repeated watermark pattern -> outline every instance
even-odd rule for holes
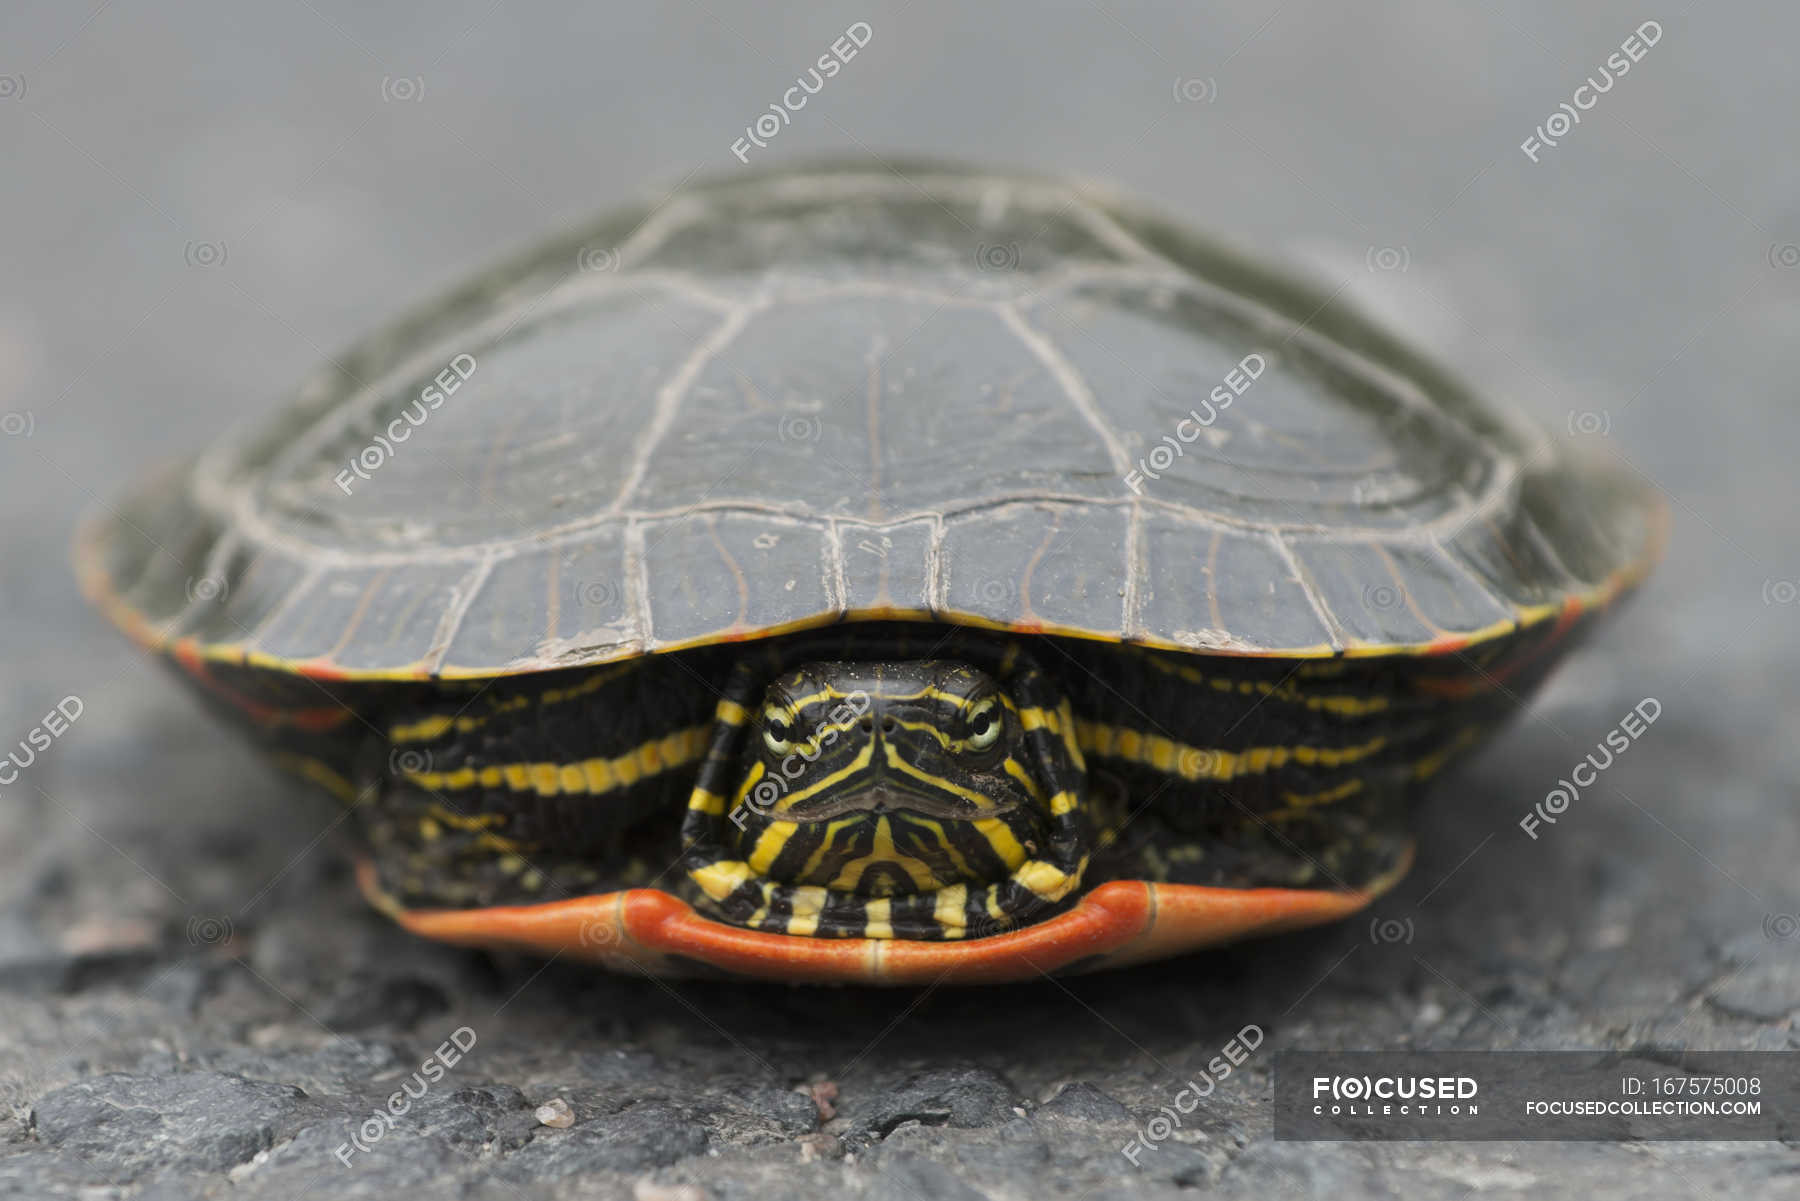
[[[1385,612],[1394,610],[1408,603],[1410,599],[1406,590],[1396,584],[1369,584],[1362,591],[1362,601],[1365,609],[1372,612]]]
[[[786,414],[780,418],[777,428],[778,439],[784,443],[815,443],[820,441],[823,436],[824,430],[822,419],[815,413],[800,412]]]
[[[1410,270],[1411,255],[1409,246],[1403,244],[1379,246],[1371,245],[1365,250],[1365,266],[1370,273],[1405,273]]]
[[[1215,77],[1196,77],[1182,76],[1176,78],[1173,84],[1173,95],[1175,103],[1180,104],[1202,103],[1207,104],[1214,103],[1218,97],[1218,89]]]
[[[426,1095],[432,1085],[443,1079],[446,1073],[470,1051],[477,1041],[476,1032],[466,1025],[453,1031],[400,1087],[387,1098],[384,1105],[372,1111],[345,1143],[340,1143],[332,1153],[346,1168],[351,1166],[353,1156],[358,1152],[367,1153],[395,1127],[399,1118],[409,1112],[413,1103]]]
[[[424,424],[431,412],[435,411],[472,376],[477,366],[476,358],[467,352],[456,355],[421,391],[417,400],[388,422],[383,433],[376,434],[372,441],[350,459],[348,465],[334,476],[334,482],[346,496],[352,495],[355,479],[367,480],[395,454],[395,447],[409,438],[412,430]]]
[[[380,95],[384,103],[410,103],[422,100],[424,93],[424,82],[422,76],[384,76],[381,82]]]
[[[186,924],[186,937],[191,944],[198,946],[215,946],[228,944],[235,936],[235,924],[229,915],[201,915],[189,918]]]
[[[1266,370],[1267,360],[1261,352],[1251,352],[1224,376],[1221,382],[1212,388],[1209,396],[1176,423],[1173,435],[1164,435],[1146,457],[1139,460],[1136,469],[1127,471],[1122,479],[1134,494],[1142,495],[1144,479],[1158,480],[1177,459],[1185,456],[1185,447],[1200,439],[1204,430],[1212,426],[1237,397],[1242,396]]]
[[[409,746],[395,746],[390,750],[388,760],[390,775],[394,778],[401,778],[423,774],[432,770],[433,757],[428,749]]]
[[[1016,242],[984,243],[978,245],[975,258],[978,269],[984,271],[1010,271],[1018,268],[1020,261],[1020,245]]]
[[[616,271],[621,263],[621,252],[615,247],[584,246],[577,252],[576,261],[578,271],[585,273],[604,273]]]
[[[872,28],[868,22],[859,20],[848,26],[844,33],[831,43],[828,52],[817,57],[815,66],[800,75],[763,114],[745,128],[744,136],[733,141],[729,147],[740,163],[748,164],[750,148],[764,149],[781,130],[791,124],[792,116],[807,104],[810,98],[822,90],[824,80],[835,77],[872,40]]]
[[[1139,1157],[1146,1151],[1155,1151],[1184,1125],[1184,1117],[1192,1113],[1263,1044],[1264,1033],[1260,1026],[1253,1023],[1244,1027],[1211,1058],[1196,1080],[1190,1080],[1172,1099],[1171,1105],[1163,1106],[1121,1150],[1121,1154],[1136,1167],[1141,1167]]]
[[[209,574],[189,577],[185,586],[185,593],[192,604],[215,606],[222,604],[229,596],[229,581],[224,577]]]
[[[188,241],[184,249],[184,261],[188,266],[205,269],[224,265],[228,260],[229,254],[227,245],[223,242],[205,241]]]
[[[1567,419],[1567,428],[1570,436],[1610,436],[1612,419],[1609,410],[1576,410],[1569,413]]]
[[[1582,113],[1595,108],[1600,95],[1607,93],[1663,36],[1662,26],[1652,19],[1639,25],[1605,61],[1599,70],[1574,89],[1570,101],[1563,102],[1519,146],[1530,162],[1538,163],[1542,150],[1555,147],[1582,119]]]
[[[1543,799],[1520,819],[1519,826],[1533,841],[1540,837],[1538,830],[1542,824],[1555,825],[1562,814],[1579,798],[1582,789],[1592,786],[1613,763],[1616,755],[1622,755],[1662,715],[1663,707],[1655,697],[1646,697],[1597,743],[1595,752],[1589,754],[1551,788]]]
[[[582,947],[604,949],[618,947],[623,942],[620,928],[616,921],[609,919],[588,919],[581,924],[578,934],[578,942]]]
[[[1370,921],[1369,936],[1372,945],[1412,944],[1415,934],[1415,924],[1413,918],[1409,916],[1402,918],[1375,918]]]
[[[79,696],[70,695],[63,698],[19,740],[15,748],[9,748],[4,758],[0,760],[0,785],[11,785],[18,782],[22,773],[35,763],[39,755],[45,752],[72,727],[85,711],[85,704]]]
[[[613,581],[608,579],[582,581],[575,589],[575,595],[579,604],[584,608],[607,610],[611,609],[620,596],[619,586]]]

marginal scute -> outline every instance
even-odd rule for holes
[[[109,526],[114,534],[100,549],[101,566],[116,583],[116,595],[142,621],[153,627],[173,627],[194,602],[215,606],[221,593],[216,579],[208,575],[209,560],[222,532],[217,525],[198,519],[181,494],[176,478],[165,475],[141,504],[130,506]]]
[[[423,662],[430,656],[439,621],[452,602],[468,565],[454,561],[446,563],[335,568],[314,574],[258,633],[251,649],[260,654],[284,660],[354,663],[369,671],[398,671]]]
[[[1585,469],[1532,477],[1520,503],[1568,572],[1583,583],[1598,584],[1614,573],[1621,558],[1629,561],[1652,553],[1658,535],[1654,515],[1657,509],[1645,500],[1646,488],[1627,476],[1624,469],[1584,463]]]
[[[1385,551],[1386,559],[1393,564],[1393,574],[1399,578],[1404,596],[1434,628],[1451,634],[1485,629],[1510,619],[1512,609],[1460,565],[1433,545],[1398,545]]]
[[[1473,576],[1440,553],[1405,545],[1386,545],[1370,541],[1299,539],[1292,542],[1295,556],[1314,584],[1338,626],[1352,644],[1424,644],[1445,636],[1482,630],[1508,619],[1510,613]]]
[[[827,549],[829,571],[843,612],[901,610],[924,613],[934,608],[933,589],[940,561],[937,556],[938,520],[929,517],[882,522],[841,522],[836,526],[835,539]]]
[[[1298,576],[1274,537],[1266,532],[1199,525],[1186,516],[1157,509],[1145,509],[1140,533],[1143,580],[1138,608],[1138,629],[1174,632],[1170,640],[1185,649],[1254,651],[1275,646],[1314,647],[1331,644],[1334,635],[1310,602],[1310,586]]]
[[[1470,522],[1445,542],[1446,547],[1493,595],[1503,598],[1515,608],[1526,609],[1555,604],[1567,591],[1580,585],[1555,558],[1549,544],[1524,509],[1503,510]]]
[[[1117,620],[1122,600],[1122,573],[1114,555],[1095,556],[1094,547],[1124,548],[1129,537],[1130,506],[1103,506],[1066,503],[1026,502],[972,511],[946,519],[943,549],[945,607],[998,624],[1044,623],[1057,628],[1099,629]]]
[[[304,564],[274,548],[256,548],[240,543],[230,545],[221,562],[208,569],[204,584],[197,582],[193,589],[196,599],[185,612],[180,633],[203,643],[224,644],[249,642],[270,618],[288,604],[308,573]]]
[[[636,637],[623,528],[601,527],[574,541],[501,558],[479,575],[442,659],[442,667],[453,672],[472,665],[558,659],[574,647],[618,646]]]
[[[451,563],[424,568],[388,569],[379,570],[357,602],[338,642],[325,653],[334,660],[368,665],[375,670],[400,670],[427,662],[436,649],[435,638],[445,613],[454,610],[470,575],[470,564]]]

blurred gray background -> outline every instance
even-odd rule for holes
[[[0,802],[0,1195],[373,1195],[411,1186],[470,1196],[800,1196],[1252,1195],[1641,1196],[1800,1188],[1790,1145],[1295,1145],[1270,1142],[1266,1078],[1274,1046],[1792,1046],[1799,999],[1794,672],[1800,661],[1796,366],[1800,329],[1800,85],[1791,66],[1800,10],[1779,4],[1110,3],[619,4],[81,3],[0,8],[0,495],[7,537],[0,572],[0,747],[22,737],[60,697],[82,697],[84,716]],[[381,320],[547,231],[697,172],[741,170],[730,144],[854,20],[870,23],[871,42],[753,161],[924,153],[1100,177],[1340,287],[1561,436],[1630,462],[1669,497],[1675,521],[1670,556],[1643,596],[1557,679],[1531,714],[1440,797],[1413,880],[1377,914],[1407,924],[1404,942],[1372,941],[1367,922],[1114,977],[980,994],[875,995],[619,981],[414,945],[350,899],[326,811],[292,794],[81,604],[65,562],[73,520],[133,476],[276,404],[307,369]],[[329,1154],[391,1084],[464,1020],[482,1035],[455,1093],[345,1170]],[[1267,1028],[1271,1045],[1190,1127],[1134,1168],[1117,1150],[1246,1021]],[[1665,706],[1650,734],[1536,842],[1517,818],[1643,696]],[[1662,37],[1553,148],[1520,146],[1646,20]],[[581,1120],[566,1133],[537,1127],[530,1108],[560,1094]],[[829,1122],[791,1089],[822,1075],[840,1088]]]

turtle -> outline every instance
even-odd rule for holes
[[[1517,712],[1555,662],[1648,574],[1664,543],[1665,506],[1627,466],[1542,433],[1316,285],[1093,183],[946,163],[820,161],[696,180],[531,249],[393,323],[319,369],[274,416],[246,423],[83,522],[74,555],[85,594],[288,770],[332,795],[355,815],[357,883],[371,902],[411,932],[457,944],[577,958],[620,970],[857,984],[988,983],[1131,964],[1346,917],[1387,891],[1411,865],[1420,799]]]

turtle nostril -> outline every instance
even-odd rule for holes
[[[861,718],[859,725],[861,729],[866,733],[872,732],[874,728],[874,717],[866,715]]]
[[[898,730],[898,724],[895,718],[891,716],[885,716],[882,720],[882,730],[885,735],[891,736]]]

